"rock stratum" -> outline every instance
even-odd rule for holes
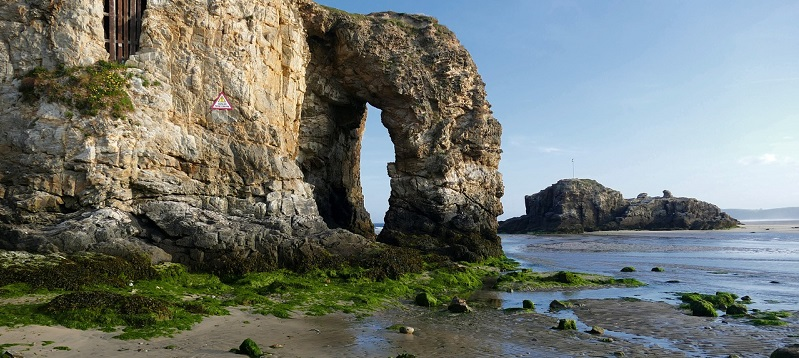
[[[50,70],[90,65],[106,59],[102,2],[93,0],[5,0],[0,6],[0,249],[68,253],[92,251],[121,255],[144,251],[155,261],[174,261],[202,268],[226,267],[247,260],[253,268],[308,267],[336,257],[357,258],[386,246],[377,242],[443,254],[458,260],[474,260],[501,255],[496,218],[501,212],[502,180],[499,171],[501,126],[491,113],[482,81],[471,58],[452,32],[430,17],[389,12],[366,15],[349,14],[304,0],[147,1],[138,51],[125,62],[133,111],[118,117],[107,113],[76,115],[77,110],[45,96],[32,101],[23,99],[22,88],[36,84],[29,74],[38,67]],[[359,158],[367,103],[382,110],[382,120],[395,147],[395,161],[387,165],[392,190],[384,227],[376,241],[372,221],[363,204]],[[222,88],[234,109],[227,111],[208,110]]]
[[[640,194],[635,199],[624,199],[621,193],[590,179],[563,179],[536,194],[525,196],[526,215],[506,220],[500,223],[499,232],[506,233],[553,232],[562,233],[580,233],[586,231],[625,230],[676,230],[680,229],[697,230],[722,229],[735,227],[740,223],[722,211],[715,205],[692,198],[675,197],[666,189],[662,197],[651,197],[644,193]]]

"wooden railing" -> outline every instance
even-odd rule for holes
[[[128,58],[138,50],[139,42],[141,31],[143,10],[146,6],[146,0],[104,0],[104,25],[106,41],[106,48],[109,53],[109,60],[114,61],[122,61]]]

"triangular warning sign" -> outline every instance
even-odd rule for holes
[[[229,101],[227,99],[223,92],[219,92],[211,107],[211,110],[232,110],[233,108]]]

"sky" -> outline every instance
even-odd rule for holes
[[[760,209],[799,206],[799,1],[677,0],[661,1],[477,0],[316,0],[321,4],[360,14],[388,10],[432,16],[453,31],[472,57],[484,82],[493,113],[503,127],[501,170],[505,187],[503,219],[524,215],[524,196],[537,193],[561,179],[574,177],[593,179],[631,199],[641,193],[659,197],[666,188],[678,197],[693,197],[727,209]],[[371,107],[362,149],[361,171],[366,207],[375,222],[381,222],[388,207],[389,186],[386,165],[395,155],[387,131],[379,121],[379,111]]]

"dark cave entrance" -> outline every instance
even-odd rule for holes
[[[138,50],[140,37],[142,28],[142,21],[143,13],[147,6],[147,0],[104,0],[104,13],[103,22],[105,42],[105,47],[109,54],[109,60],[114,61],[123,61],[127,59]]]

